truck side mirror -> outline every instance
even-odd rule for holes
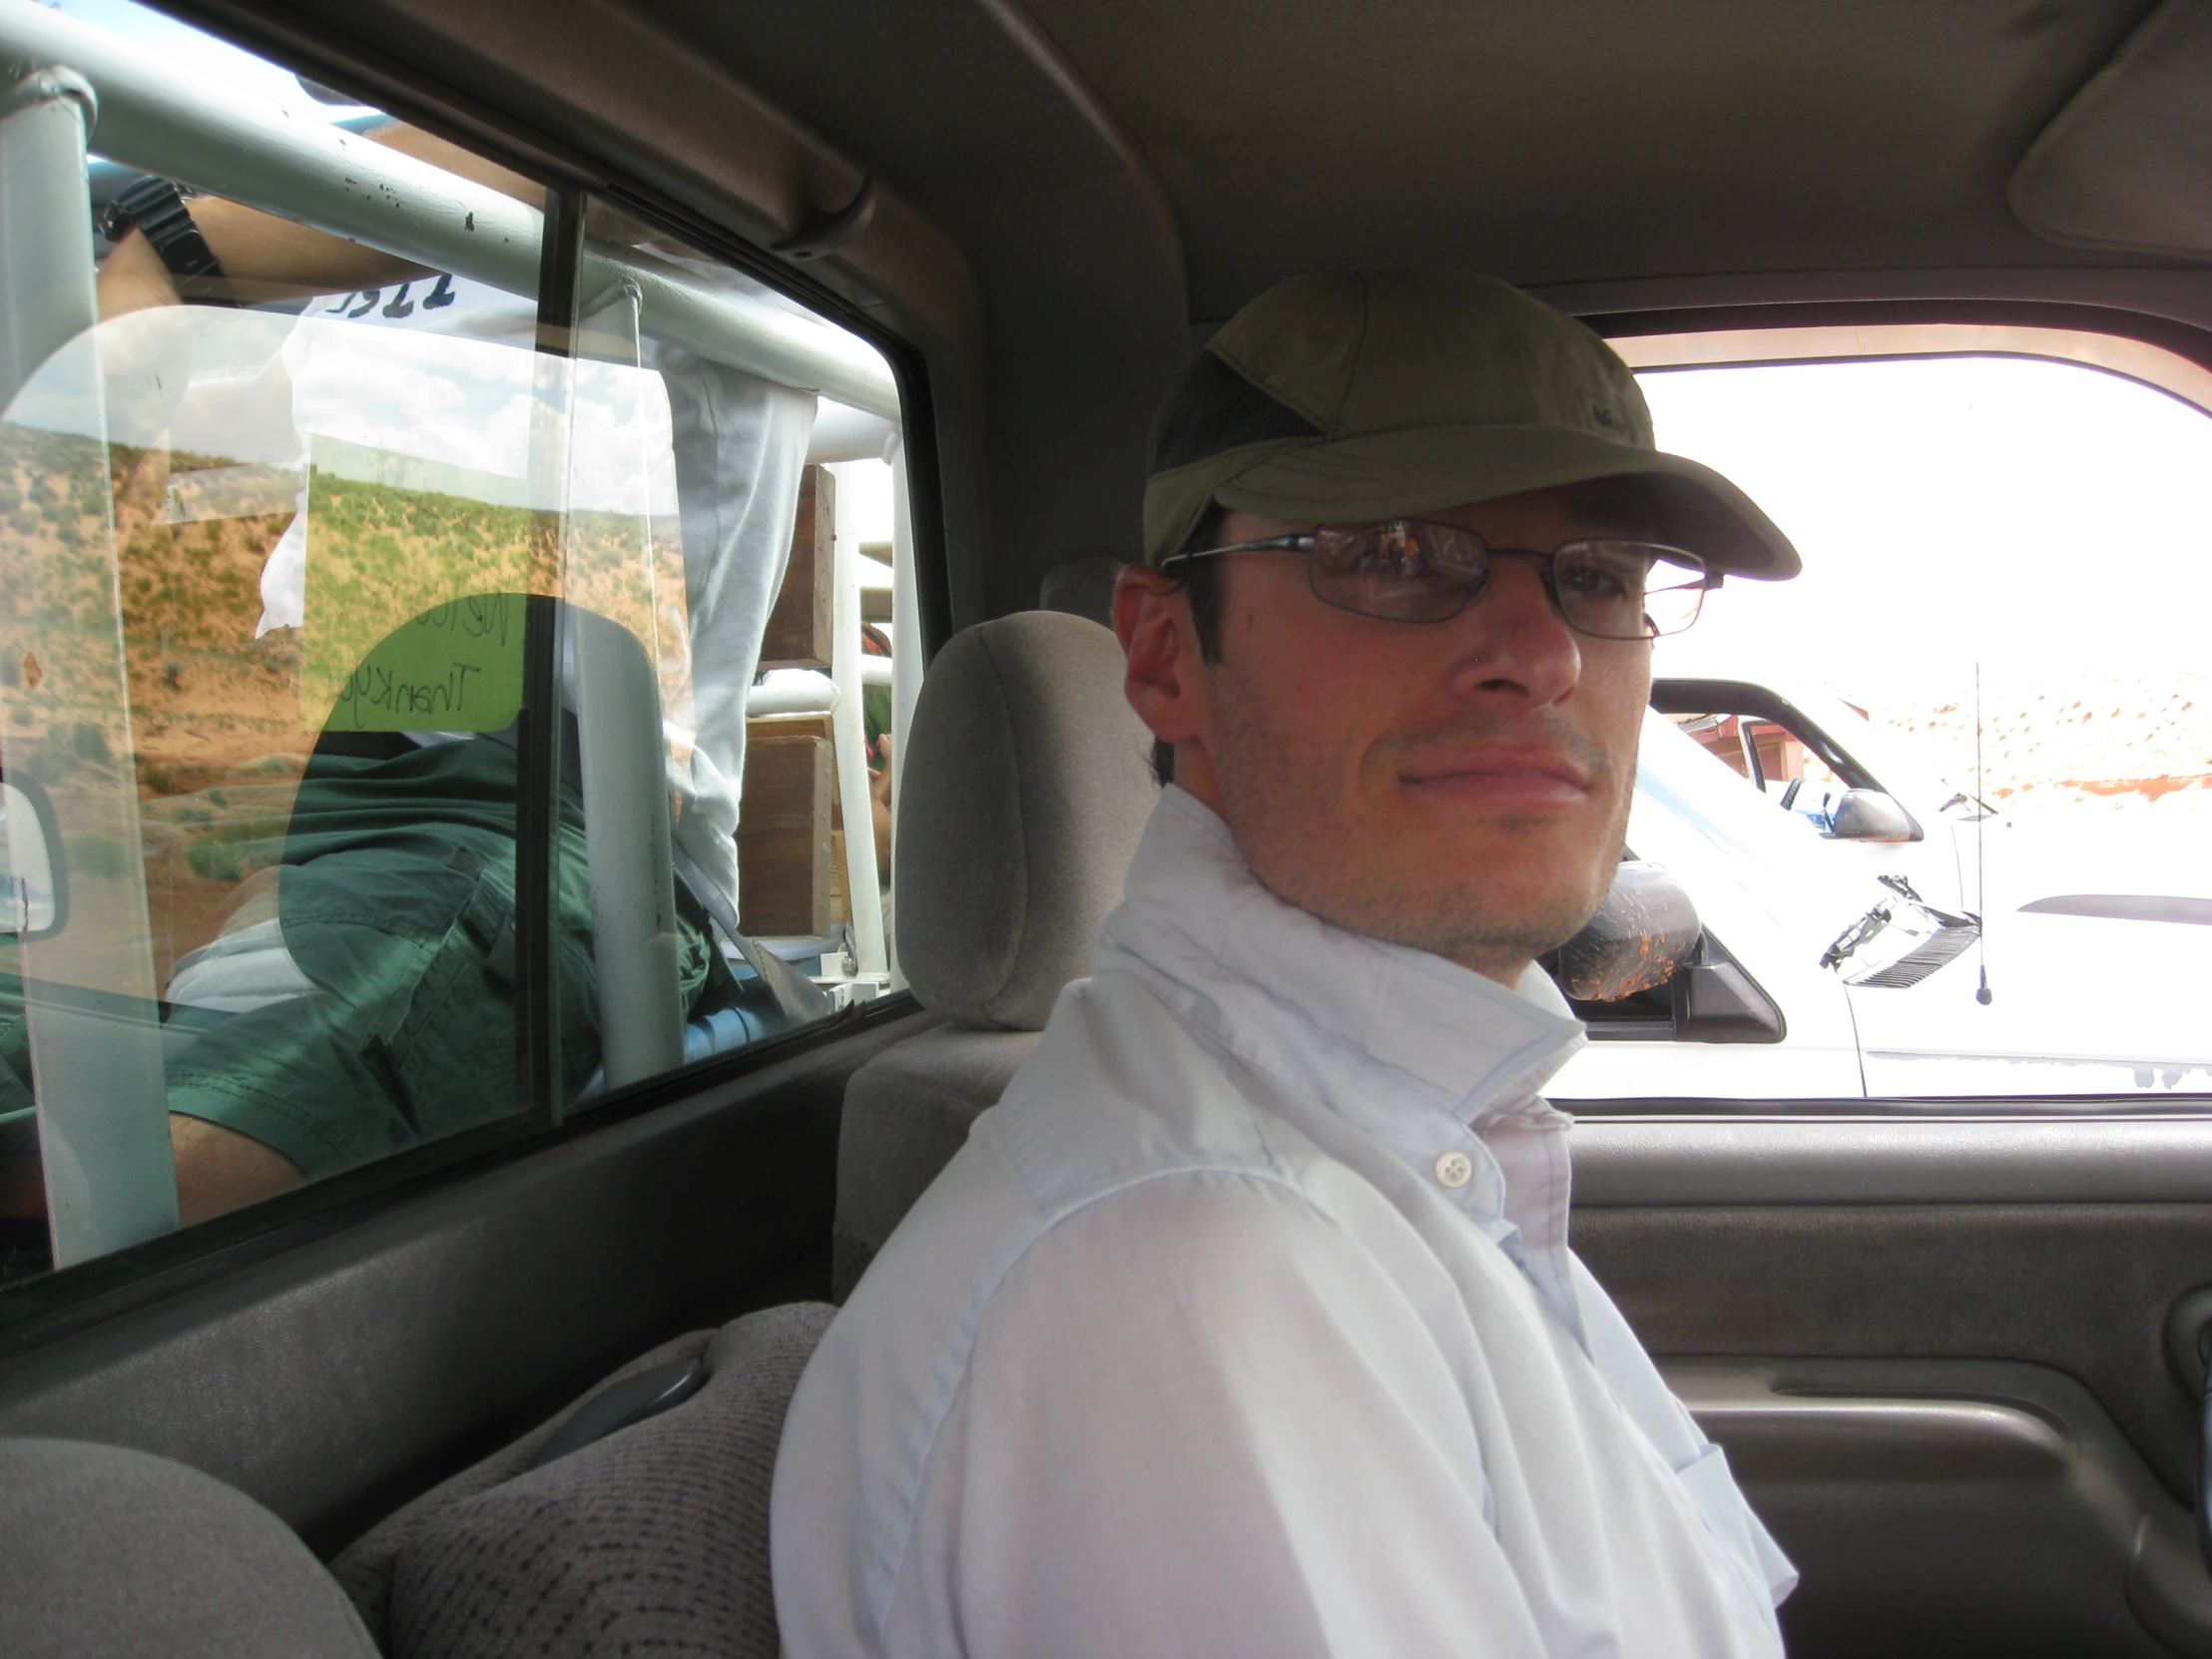
[[[1613,1001],[1665,985],[1696,949],[1703,929],[1691,897],[1661,864],[1640,860],[1626,860],[1617,865],[1611,885],[1589,923],[1559,949],[1556,975],[1561,991],[1572,1000]]]
[[[55,935],[67,921],[67,888],[57,822],[49,798],[36,782],[0,779],[0,940],[34,941]]]
[[[1600,909],[1575,937],[1542,961],[1565,995],[1579,1004],[1613,1004],[1612,1008],[1580,1008],[1593,1038],[1688,1041],[1725,1044],[1781,1042],[1788,1031],[1782,1010],[1723,946],[1704,931],[1690,896],[1662,865],[1632,859],[1621,863]]]
[[[1844,792],[1832,815],[1829,838],[1882,843],[1898,843],[1924,840],[1926,832],[1902,804],[1885,792],[1855,788]]]

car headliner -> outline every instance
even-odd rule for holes
[[[1290,272],[1394,259],[1469,265],[1532,285],[1690,273],[2078,263],[2082,256],[2034,238],[2006,205],[2005,182],[2030,142],[2149,9],[2137,0],[1551,0],[1540,6],[1397,0],[1335,7],[1259,0],[1033,0],[1031,11],[1113,109],[1162,179],[1187,240],[1194,316],[1218,316]]]

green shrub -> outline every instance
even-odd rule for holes
[[[187,848],[187,863],[193,873],[201,878],[223,881],[238,881],[245,873],[245,863],[237,847],[225,840],[210,837],[195,841]]]
[[[64,863],[70,873],[90,877],[120,877],[130,872],[131,858],[121,843],[103,834],[86,833],[66,838],[64,844]]]

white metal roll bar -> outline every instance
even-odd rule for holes
[[[189,85],[159,58],[95,27],[24,0],[0,0],[0,56],[27,70],[63,68],[89,82],[99,109],[90,148],[109,158],[377,249],[389,255],[525,296],[537,293],[543,216],[537,209],[366,139],[262,104]],[[591,244],[578,274],[583,312],[623,281],[636,283],[646,331],[717,361],[895,420],[900,412],[895,380],[880,354],[854,335],[753,296],[704,286],[682,271],[632,251]]]
[[[166,1083],[151,949],[102,947],[101,937],[147,940],[149,924],[136,789],[126,767],[87,771],[68,806],[62,829],[120,848],[116,877],[85,887],[76,926],[22,948],[24,980],[86,987],[99,994],[81,1000],[57,993],[26,997],[53,1262],[63,1268],[173,1230],[179,1215],[166,1102]],[[22,76],[0,75],[0,406],[41,366],[54,361],[95,409],[101,406],[93,255],[86,191],[86,136],[95,100],[81,76],[43,65]],[[119,630],[85,637],[80,709],[113,747],[127,744],[129,728],[123,641]],[[111,543],[81,550],[74,574],[115,591],[115,554]],[[0,577],[35,595],[38,586],[0,559]],[[96,486],[104,497],[108,483],[103,456]]]

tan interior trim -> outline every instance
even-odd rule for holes
[[[1986,355],[2028,357],[2078,363],[2138,381],[2212,414],[2212,370],[2163,347],[2118,335],[2035,326],[1944,323],[1726,330],[1618,337],[1609,342],[1632,368],[1655,369],[1734,364],[1806,362],[1874,358]]]

